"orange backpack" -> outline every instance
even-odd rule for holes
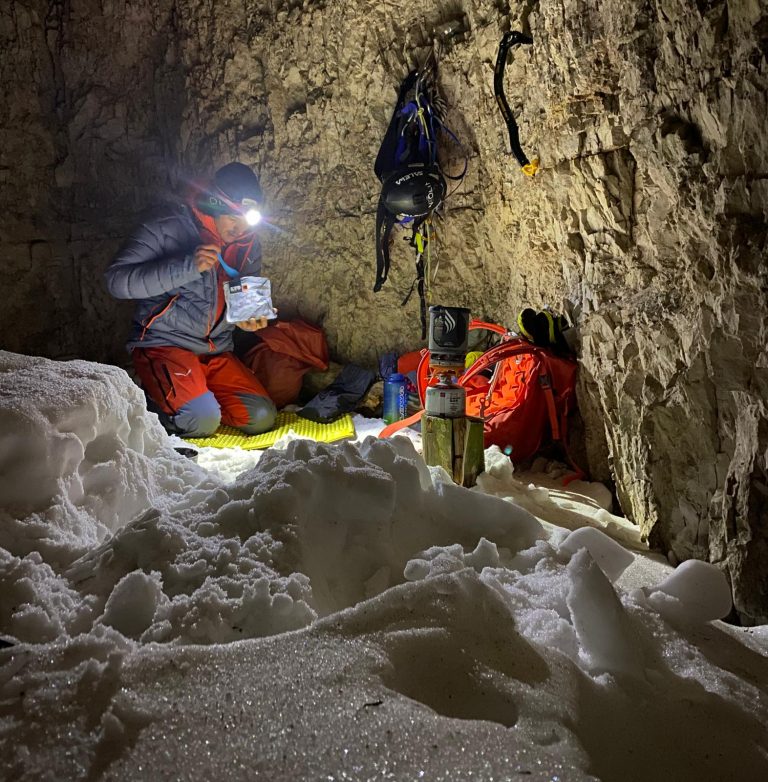
[[[561,356],[506,331],[503,327],[478,321],[471,321],[470,330],[485,329],[501,335],[502,341],[482,354],[458,379],[458,383],[466,389],[466,414],[483,419],[485,447],[497,445],[516,463],[527,460],[539,450],[547,435],[561,443],[567,455],[567,417],[575,405],[575,387],[577,363],[574,358]],[[423,406],[429,378],[429,351],[423,350],[417,373],[419,396]],[[410,418],[385,427],[380,436],[386,437],[403,427],[420,419],[421,411]]]

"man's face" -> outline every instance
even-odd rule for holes
[[[244,216],[235,214],[219,215],[214,218],[218,233],[224,242],[228,244],[239,240],[243,238],[254,230],[247,222]]]

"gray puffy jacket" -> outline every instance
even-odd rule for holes
[[[197,354],[226,352],[232,350],[234,325],[226,322],[224,315],[222,281],[223,274],[218,266],[204,273],[198,271],[193,259],[194,249],[203,242],[199,228],[189,207],[182,204],[165,208],[138,227],[120,249],[105,274],[108,290],[115,298],[137,300],[128,348],[170,346],[185,348]],[[239,247],[235,268],[243,275],[260,275],[261,253],[258,239]]]

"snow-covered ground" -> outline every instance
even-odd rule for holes
[[[635,527],[610,512],[610,494],[599,484],[563,482],[555,468],[520,477],[497,448],[486,452],[486,471],[474,491],[455,487],[440,470],[427,468],[417,453],[418,436],[375,440],[380,422],[357,419],[358,442],[327,446],[290,438],[264,453],[204,450],[196,463],[177,455],[156,419],[144,411],[143,396],[120,369],[83,362],[59,363],[0,352],[0,650],[0,780],[131,779],[398,780],[763,780],[768,778],[768,638],[766,627],[741,630],[716,621],[731,609],[727,583],[717,568],[691,561],[676,568],[646,552]]]

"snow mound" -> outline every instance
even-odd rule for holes
[[[579,659],[590,673],[629,674],[639,676],[642,671],[642,659],[638,647],[638,640],[629,617],[619,597],[603,572],[586,549],[579,549],[568,564],[568,572],[571,582],[566,600],[580,648]]]
[[[174,452],[155,416],[145,412],[143,396],[122,370],[85,362],[60,363],[2,353],[0,357],[2,489],[9,498],[0,526],[0,632],[22,642],[39,643],[107,628],[139,643],[164,642],[216,643],[279,634],[307,626],[319,617],[351,606],[405,581],[408,562],[434,546],[457,546],[477,568],[499,562],[496,545],[510,557],[542,538],[544,529],[532,515],[507,501],[457,487],[441,470],[429,470],[406,437],[390,442],[369,438],[361,444],[326,445],[293,438],[266,452],[254,467],[226,486]]]
[[[693,561],[673,572],[610,541],[605,531],[634,546],[636,533],[610,514],[606,497],[586,483],[568,495],[553,478],[545,487],[516,479],[508,458],[489,448],[481,487],[470,491],[454,485],[440,468],[428,468],[407,438],[328,445],[293,439],[261,454],[258,463],[226,484],[177,456],[124,372],[83,362],[62,364],[1,354],[0,359],[0,464],[12,504],[0,516],[0,779],[139,779],[151,768],[155,778],[394,779],[695,779],[767,778],[768,659],[758,637],[748,646],[723,624],[700,624],[727,613],[731,599],[719,570]]]
[[[624,593],[619,594],[586,547],[578,546],[572,555],[546,541],[538,541],[531,547],[515,555],[483,538],[473,552],[465,553],[463,546],[432,547],[406,565],[405,575],[411,582],[465,572],[470,568],[479,573],[482,581],[494,593],[502,595],[520,634],[536,646],[542,646],[558,651],[586,672],[594,675],[606,673],[640,675],[643,663],[638,655],[636,633],[624,602],[631,605],[631,598]]]
[[[477,486],[484,492],[508,499],[530,512],[548,526],[548,532],[562,536],[562,529],[576,530],[588,525],[604,532],[624,545],[643,550],[647,547],[642,542],[639,528],[627,520],[609,512],[612,502],[609,491],[602,484],[577,481],[570,482],[566,490],[563,485],[563,477],[568,474],[568,469],[551,463],[552,469],[548,472],[516,474],[510,459],[496,445],[485,450],[485,471],[478,476]]]
[[[212,488],[216,483],[202,469],[174,453],[156,416],[147,413],[143,394],[120,368],[82,361],[59,362],[0,351],[0,496],[3,500],[0,512],[0,546],[19,554],[40,551],[46,560],[66,561],[94,544],[153,504],[163,507],[173,504],[195,487]]]
[[[306,626],[316,618],[351,606],[409,579],[409,561],[436,542],[475,553],[468,557],[484,565],[496,562],[494,539],[511,555],[533,544],[542,533],[541,525],[527,512],[499,499],[474,493],[445,481],[439,471],[430,472],[406,438],[388,442],[369,438],[364,444],[335,446],[294,439],[285,448],[266,451],[255,467],[196,506],[168,512],[149,511],[66,569],[65,578],[88,596],[97,620],[141,641],[214,643],[275,634]]]

